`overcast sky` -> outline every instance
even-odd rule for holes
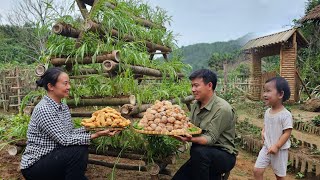
[[[152,6],[158,6],[166,10],[173,20],[169,29],[172,30],[175,34],[179,34],[178,41],[179,46],[205,42],[210,43],[218,41],[225,41],[238,38],[250,32],[256,33],[260,35],[264,35],[291,28],[293,18],[294,19],[301,18],[304,14],[305,2],[308,0],[201,0],[197,1],[185,0],[145,0]],[[6,13],[15,6],[13,5],[19,0],[0,0],[1,4],[0,9],[0,13],[2,16],[2,24],[4,21],[5,13]]]

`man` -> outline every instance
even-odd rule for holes
[[[228,172],[235,166],[237,151],[234,145],[236,116],[233,109],[228,102],[217,96],[215,92],[217,81],[217,77],[215,73],[207,69],[201,69],[192,73],[189,78],[192,83],[192,91],[194,96],[197,101],[192,107],[190,116],[191,122],[202,129],[203,131],[201,135],[193,137],[191,135],[185,136],[176,136],[177,139],[186,142],[192,142],[192,146],[190,152],[190,158],[177,172],[173,178],[173,180],[209,180],[221,180],[221,174]]]

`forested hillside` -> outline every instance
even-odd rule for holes
[[[184,55],[183,60],[184,62],[189,64],[195,69],[203,68],[208,67],[208,61],[214,52],[215,53],[231,53],[239,50],[249,39],[253,37],[253,35],[252,34],[248,34],[236,40],[232,40],[225,42],[204,43],[200,43],[187,46],[183,46],[179,49],[182,51],[183,57]]]

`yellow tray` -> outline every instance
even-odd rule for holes
[[[188,134],[192,135],[201,134],[202,131],[203,130],[198,127],[194,126],[190,127],[192,128],[196,128],[198,130],[190,132],[188,131],[189,127],[185,132],[178,133],[180,132],[166,132],[152,131],[140,130],[133,127],[134,131],[135,131],[142,134],[155,135],[184,135]]]
[[[97,128],[83,127],[88,131],[99,131],[106,130],[115,131],[116,130],[121,131],[125,129],[126,128],[128,127],[95,127]]]

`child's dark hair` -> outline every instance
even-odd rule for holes
[[[60,74],[64,72],[61,68],[57,67],[52,67],[54,68],[49,68],[41,77],[40,79],[36,81],[37,86],[42,87],[44,87],[48,92],[48,83],[49,83],[54,86],[56,83]]]
[[[268,79],[266,82],[266,83],[274,81],[275,83],[276,88],[278,93],[282,93],[283,91],[283,95],[282,102],[284,102],[290,98],[290,94],[291,94],[289,85],[287,81],[287,80],[282,77],[273,77],[275,78]]]
[[[207,84],[210,82],[211,82],[213,86],[212,87],[213,90],[215,90],[217,82],[217,75],[212,71],[208,69],[201,69],[194,71],[189,77],[190,81],[191,80],[198,78],[203,78],[204,83]]]

